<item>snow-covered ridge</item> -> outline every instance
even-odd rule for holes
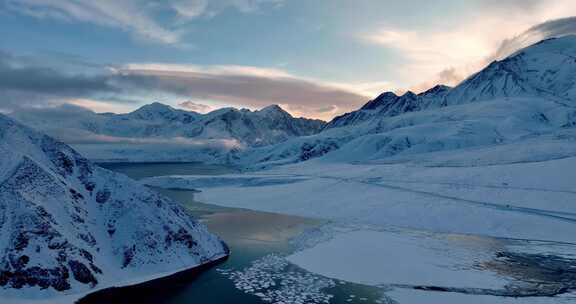
[[[12,113],[12,116],[23,123],[40,130],[44,130],[68,143],[81,140],[67,137],[64,131],[85,132],[78,137],[85,138],[88,134],[95,140],[105,140],[104,136],[116,138],[109,141],[115,140],[141,138],[182,138],[200,140],[233,140],[244,146],[261,146],[277,143],[293,137],[316,134],[324,125],[324,121],[301,118],[295,118],[278,106],[272,105],[257,111],[251,111],[246,109],[224,108],[205,114],[176,109],[160,103],[156,102],[144,106],[130,113],[124,114],[114,114],[110,113],[98,114],[87,110],[66,106],[50,110],[52,115],[43,115],[48,110],[29,110]],[[58,117],[53,119],[44,117]]]
[[[324,121],[293,117],[276,104],[257,111],[251,111],[246,109],[224,108],[205,114],[176,109],[160,103],[152,103],[127,114],[95,113],[89,110],[69,105],[54,108],[21,110],[10,115],[24,124],[47,134],[70,145],[92,160],[105,161],[187,161],[211,163],[228,163],[235,152],[253,147],[260,147],[285,141],[291,138],[315,134],[325,125]]]
[[[494,162],[516,162],[542,160],[576,155],[576,109],[544,99],[536,98],[509,98],[440,108],[435,110],[419,111],[396,116],[376,119],[353,126],[333,128],[324,131],[318,135],[298,138],[276,145],[249,150],[240,154],[237,161],[241,164],[258,168],[306,161],[316,158],[331,162],[395,162],[421,160],[425,162],[434,162],[438,153],[445,153],[444,159],[448,161],[456,158],[464,160],[460,155],[471,154],[476,158],[466,160],[465,165],[472,165],[479,160],[487,164]],[[485,157],[477,158],[481,150],[485,151]]]
[[[576,73],[576,36],[568,36],[564,37],[548,39],[519,51],[505,59],[493,62],[483,70],[473,75],[449,92],[441,103],[442,106],[487,100],[502,97],[540,97],[564,101],[573,104],[576,97],[576,82],[573,77]]]
[[[438,85],[429,90],[419,94],[415,94],[409,91],[403,95],[399,96],[392,92],[384,92],[375,99],[370,101],[358,110],[337,117],[327,124],[326,129],[345,126],[356,125],[365,121],[376,117],[395,116],[400,114],[422,110],[435,101],[443,98],[450,90],[448,86]]]
[[[512,162],[550,159],[548,157],[566,157],[576,155],[574,145],[576,118],[576,35],[546,40],[522,50],[501,61],[496,61],[454,88],[438,86],[420,94],[409,92],[401,96],[387,91],[358,110],[336,118],[328,124],[319,134],[291,139],[273,146],[261,147],[240,153],[237,158],[239,163],[249,165],[258,163],[257,168],[304,161],[314,158],[340,162],[393,161],[412,159],[426,154],[469,149],[489,149],[501,151],[500,157],[504,159],[512,151],[515,156],[506,158]],[[557,149],[543,149],[544,143],[553,144]],[[551,155],[561,151],[558,155]]]
[[[337,117],[325,127],[329,128],[354,125],[370,119],[400,115],[405,113],[474,102],[510,97],[539,97],[559,100],[572,103],[576,97],[576,82],[573,77],[576,73],[576,36],[568,36],[560,38],[554,38],[542,41],[534,45],[519,51],[502,60],[493,62],[485,68],[467,79],[454,88],[441,85],[419,94],[415,94],[409,91],[400,97],[392,92],[385,92],[356,111]]]
[[[357,162],[374,161],[396,161],[428,154],[467,149],[484,149],[494,156],[499,154],[511,161],[545,160],[550,157],[576,156],[572,139],[576,137],[576,36],[567,36],[561,38],[546,40],[519,51],[507,58],[493,63],[453,88],[440,85],[420,94],[408,92],[401,96],[388,92],[369,102],[360,109],[336,118],[329,123],[294,118],[277,106],[270,106],[259,111],[239,110],[231,108],[220,109],[204,115],[175,109],[158,103],[150,104],[130,114],[99,114],[76,109],[73,115],[66,115],[57,120],[47,120],[31,111],[12,114],[21,121],[50,134],[61,134],[65,142],[75,142],[74,147],[93,159],[123,161],[197,161],[217,163],[228,163],[259,168],[320,158],[333,161]],[[543,142],[554,145],[557,150],[543,149]]]
[[[27,299],[56,297],[87,292],[132,281],[191,268],[226,256],[228,252],[226,245],[216,236],[208,232],[206,227],[189,217],[178,204],[150,190],[125,176],[97,167],[66,145],[21,125],[10,118],[0,115],[0,212],[0,298]]]

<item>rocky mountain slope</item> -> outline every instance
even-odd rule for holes
[[[68,146],[28,128],[5,116],[0,115],[0,212],[0,298],[50,298],[67,294],[84,293],[113,285],[123,285],[190,268],[224,257],[229,253],[226,245],[216,236],[208,232],[206,228],[188,216],[178,204],[151,191],[126,177],[95,166]]]
[[[560,38],[553,38],[545,40],[519,51],[500,61],[495,61],[481,71],[471,76],[451,91],[439,102],[438,106],[443,106],[488,100],[503,97],[539,97],[563,101],[572,104],[576,98],[576,81],[574,77],[576,73],[576,36],[568,36]]]

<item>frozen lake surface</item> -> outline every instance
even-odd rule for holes
[[[575,157],[555,160],[485,166],[428,166],[417,163],[397,164],[345,164],[318,161],[246,173],[232,173],[214,176],[184,174],[144,179],[143,183],[158,187],[175,187],[202,191],[196,194],[201,200],[224,206],[300,216],[329,222],[299,236],[298,249],[287,260],[309,271],[334,279],[379,287],[386,296],[381,301],[394,300],[400,303],[428,303],[426,294],[435,302],[460,303],[464,300],[471,303],[569,303],[574,301],[576,244],[573,232],[576,227],[574,172],[561,169],[576,166]]]
[[[232,253],[229,259],[221,264],[201,272],[141,286],[99,293],[80,303],[168,303],[172,304],[189,303],[278,303],[282,301],[286,303],[349,303],[355,298],[360,302],[377,303],[381,301],[382,294],[379,288],[330,279],[307,271],[287,261],[285,257],[295,251],[296,247],[290,240],[307,230],[324,224],[322,220],[243,209],[223,207],[195,201],[195,191],[171,189],[156,189],[164,194],[185,205],[192,215],[202,220],[211,231],[221,236],[230,247]],[[233,172],[232,169],[219,166],[185,163],[122,163],[118,164],[102,164],[103,167],[128,175],[137,180],[149,177],[175,174],[216,175]]]

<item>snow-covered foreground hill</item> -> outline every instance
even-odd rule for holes
[[[127,285],[184,270],[225,257],[229,253],[226,245],[201,224],[190,218],[178,204],[151,191],[126,177],[95,166],[86,159],[64,144],[21,125],[10,118],[0,115],[0,214],[0,302],[24,302],[66,297],[70,300],[83,294],[107,287]]]

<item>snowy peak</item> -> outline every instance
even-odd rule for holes
[[[142,106],[142,107],[132,112],[124,115],[132,119],[135,119],[149,121],[155,121],[162,120],[175,121],[177,120],[190,122],[196,117],[201,115],[195,112],[191,112],[175,109],[167,105],[157,102],[155,102],[150,104]]]
[[[576,42],[576,36],[564,36],[566,37],[547,39],[521,50],[502,60],[493,62],[484,69],[470,77],[451,91],[443,102],[442,106],[487,100],[503,97],[540,97],[561,99],[567,101],[574,101],[576,97]]]
[[[264,116],[273,117],[294,118],[286,111],[279,106],[274,104],[263,108],[255,112],[257,113]]]
[[[262,163],[266,166],[304,161],[314,158],[335,162],[394,161],[434,158],[436,151],[440,157],[459,158],[449,151],[454,150],[474,154],[476,149],[484,152],[478,161],[494,162],[507,161],[513,162],[546,159],[560,155],[573,157],[576,150],[574,145],[576,118],[576,35],[546,40],[521,50],[502,60],[495,61],[454,88],[437,86],[419,94],[408,92],[400,96],[392,92],[383,93],[358,110],[335,118],[320,133],[313,136],[297,138],[281,144],[260,149],[244,156],[247,164]],[[459,160],[470,165],[475,161]]]
[[[395,101],[400,97],[395,94],[396,93],[390,92],[384,92],[375,99],[365,104],[361,109],[362,110],[372,110],[394,102]]]
[[[148,104],[143,106],[137,110],[135,111],[144,111],[159,112],[174,111],[175,109],[168,105],[158,102],[154,102],[150,104]]]
[[[428,90],[420,94],[423,96],[438,97],[442,97],[449,92],[452,88],[448,86],[439,84]]]
[[[442,85],[438,85],[420,94],[415,94],[410,91],[401,96],[391,92],[386,92],[364,105],[360,110],[337,117],[327,125],[326,129],[360,124],[370,120],[400,115],[405,113],[468,103],[511,97],[530,97],[551,98],[570,103],[576,103],[576,36],[567,36],[560,38],[547,39],[521,50],[503,60],[493,62],[479,72],[473,75],[454,88]]]
[[[287,113],[286,111],[282,109],[279,105],[273,104],[274,105],[270,105],[259,110],[258,112],[267,113]]]
[[[410,112],[418,111],[430,104],[441,99],[449,92],[449,88],[444,86],[438,86],[430,90],[417,95],[409,90],[404,94],[399,96],[392,92],[386,92],[380,95],[375,99],[364,105],[360,110],[345,114],[334,119],[328,124],[326,128],[341,127],[351,125],[356,125],[372,119],[377,119],[385,117],[390,117]]]
[[[82,111],[71,115],[63,108],[63,115],[58,115],[59,119],[54,119],[55,113],[48,115],[42,115],[42,111],[25,111],[12,113],[13,117],[39,130],[48,130],[54,136],[62,140],[69,138],[69,134],[75,134],[80,131],[98,135],[126,138],[143,138],[148,139],[152,137],[165,139],[170,138],[185,138],[196,139],[200,141],[213,140],[233,140],[241,146],[260,146],[274,144],[293,137],[311,135],[319,132],[324,125],[323,121],[293,117],[278,105],[272,105],[257,111],[251,111],[246,109],[224,108],[218,109],[206,114],[202,114],[176,109],[160,103],[152,103],[127,114],[97,114],[91,111]]]
[[[203,129],[210,134],[221,134],[235,139],[249,146],[263,146],[278,143],[294,137],[310,135],[318,133],[325,123],[323,121],[301,118],[295,118],[276,104],[264,108],[258,111],[238,110],[233,108],[221,109],[207,114],[207,119],[203,121]]]
[[[500,61],[495,61],[490,64],[480,72],[470,77],[451,91],[442,102],[439,106],[443,106],[488,100],[500,97],[523,96],[539,96],[538,89],[534,87],[523,78],[520,71],[522,63],[521,57],[513,57]]]
[[[170,113],[175,111],[177,110],[169,106],[158,102],[155,102],[150,104],[145,105],[134,111],[130,113],[135,116],[140,115],[150,115],[163,114]]]

